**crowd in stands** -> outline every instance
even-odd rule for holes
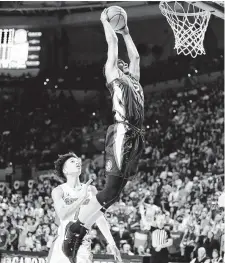
[[[173,244],[169,249],[171,257],[181,259],[182,255],[184,261],[188,260],[193,257],[199,247],[205,247],[208,257],[212,258],[214,250],[221,258],[224,254],[224,237],[225,239],[224,208],[218,206],[218,199],[224,191],[223,177],[218,176],[213,178],[213,183],[208,180],[191,180],[186,177],[184,181],[175,176],[169,178],[168,173],[166,178],[162,179],[158,176],[152,180],[152,176],[146,179],[146,174],[139,172],[138,177],[127,185],[124,192],[121,197],[120,201],[115,204],[107,211],[106,216],[111,227],[111,230],[117,245],[124,254],[131,255],[138,254],[143,256],[151,254],[151,238],[150,229],[156,226],[157,216],[163,214],[165,219],[165,226],[170,232],[173,240]],[[52,200],[50,194],[53,188],[59,184],[57,177],[52,174],[40,176],[38,180],[22,187],[6,187],[1,191],[0,226],[0,249],[27,251],[48,251],[57,232],[57,226],[55,222],[55,213]],[[110,253],[109,249],[103,237],[95,225],[91,232],[92,238],[92,252],[99,254]],[[196,198],[195,193],[198,188],[203,190],[207,195]],[[165,194],[169,196],[164,199]],[[167,206],[164,204],[168,202]]]
[[[213,82],[202,85],[189,86],[180,90],[172,89],[152,93],[145,98],[146,148],[139,165],[139,171],[135,179],[128,183],[119,201],[108,210],[106,214],[117,244],[123,253],[130,255],[136,254],[148,256],[151,252],[151,239],[150,230],[155,226],[158,215],[163,214],[165,218],[165,227],[170,230],[174,245],[169,248],[170,255],[188,260],[193,258],[199,247],[204,247],[210,259],[216,253],[220,256],[224,255],[225,226],[224,217],[224,208],[219,206],[219,198],[224,192],[224,182],[223,173],[224,161],[223,120],[224,108],[223,104],[224,96],[224,80],[222,76]],[[92,105],[83,109],[74,101],[73,96],[67,97],[62,93],[58,97],[54,92],[51,96],[45,91],[37,91],[38,100],[28,99],[31,93],[25,92],[20,100],[12,95],[1,101],[2,113],[1,117],[0,165],[2,169],[11,162],[39,169],[52,169],[53,161],[57,158],[57,154],[73,150],[80,156],[85,148],[84,158],[93,159],[89,166],[84,170],[88,177],[95,175],[95,185],[99,191],[104,186],[104,169],[94,162],[93,154],[102,154],[101,150],[95,148],[90,135],[89,142],[84,140],[86,135],[100,129],[105,130],[110,121],[107,117],[111,115],[111,104],[106,100],[100,106]],[[35,179],[34,184],[21,186],[17,190],[12,185],[1,190],[0,221],[0,249],[35,251],[48,251],[57,232],[57,226],[54,221],[55,215],[51,195],[52,188],[59,184],[56,177],[48,174]],[[92,245],[93,253],[110,253],[103,237],[98,233],[98,229],[94,228],[92,232],[93,240]],[[20,103],[14,105],[15,100]]]

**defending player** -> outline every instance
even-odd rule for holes
[[[81,159],[77,157],[74,153],[67,153],[69,154],[61,155],[55,163],[56,172],[60,176],[66,177],[66,182],[53,189],[52,196],[57,217],[58,225],[58,235],[55,239],[50,250],[48,258],[48,263],[71,263],[75,262],[72,257],[72,254],[74,243],[64,239],[65,234],[65,229],[67,224],[76,220],[79,213],[88,203],[91,197],[95,195],[97,191],[95,187],[90,185],[91,181],[90,179],[85,185],[80,183],[79,177],[81,173]],[[91,244],[90,235],[87,233],[83,240],[78,252],[76,262],[81,263],[92,263]],[[114,240],[110,232],[109,226],[104,216],[100,216],[96,222],[97,225],[102,233],[106,238],[113,252],[117,254],[118,259],[120,260],[120,254],[117,250]]]
[[[132,178],[136,173],[138,161],[144,148],[144,134],[142,128],[144,117],[144,99],[143,90],[139,82],[140,76],[139,55],[130,35],[127,25],[120,32],[123,36],[127,49],[130,62],[128,68],[128,64],[118,58],[118,40],[116,34],[107,20],[106,9],[101,13],[101,21],[104,28],[106,40],[108,44],[108,57],[104,69],[104,74],[106,78],[108,88],[111,94],[113,106],[114,120],[114,124],[109,126],[106,137],[105,152],[105,167],[106,183],[104,189],[97,194],[79,214],[77,222],[72,224],[68,224],[66,239],[76,239],[74,250],[74,257],[75,257],[86,231],[113,203],[117,201],[121,192],[125,186],[128,180]]]

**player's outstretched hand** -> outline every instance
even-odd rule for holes
[[[113,255],[116,262],[122,263],[123,262],[121,256],[120,252],[116,245],[112,244],[114,245],[109,245],[111,251]]]
[[[80,194],[79,199],[81,200],[85,200],[88,194],[88,188],[89,186],[93,181],[91,178],[86,184],[82,185],[82,189],[80,190]]]
[[[106,13],[107,9],[105,8],[102,12],[100,18],[101,21],[103,22],[107,20],[108,18]]]
[[[127,25],[123,28],[123,29],[115,31],[117,33],[122,35],[126,35],[129,34],[129,29]]]

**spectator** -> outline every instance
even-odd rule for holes
[[[174,220],[172,219],[169,211],[166,211],[165,214],[165,227],[169,230],[173,229],[174,225]]]
[[[200,218],[201,221],[200,226],[200,230],[203,236],[205,236],[207,234],[211,227],[210,223],[210,219],[208,215],[208,210],[205,206],[205,208],[201,209],[201,213]]]
[[[9,244],[9,233],[7,229],[6,230],[5,225],[6,224],[2,223],[0,225],[0,249],[5,250],[6,250]]]
[[[194,253],[197,248],[197,244],[198,244],[199,237],[195,230],[195,226],[193,224],[189,224],[188,227],[184,233],[183,238],[180,245],[181,249],[181,255],[185,257],[188,261],[189,260],[193,257],[193,251]]]
[[[217,249],[213,249],[212,254],[212,258],[211,262],[214,263],[222,263],[223,261],[221,256],[220,258],[219,251]]]
[[[150,256],[150,254],[146,251],[145,250],[143,246],[141,244],[138,248],[138,255],[141,256]]]
[[[208,232],[206,237],[202,237],[203,239],[204,240],[200,241],[200,246],[205,248],[206,252],[208,257],[212,258],[212,253],[214,249],[215,249],[219,251],[220,250],[220,246],[219,242],[215,239],[214,240],[214,235],[212,231],[210,231]]]
[[[129,244],[125,243],[122,245],[122,253],[130,256],[131,256],[135,254],[131,251],[131,246]]]
[[[183,232],[179,230],[179,223],[178,221],[174,221],[173,228],[170,233],[171,235],[172,240],[173,238],[173,242],[172,246],[168,247],[168,250],[170,254],[171,255],[175,257],[177,257],[181,256],[180,244],[182,240],[184,234]]]
[[[31,235],[33,234],[30,232],[28,232],[26,237],[25,238],[25,246],[27,250],[28,251],[32,251],[34,248],[35,243],[34,240],[35,237]]]
[[[224,258],[225,260],[225,228],[224,225],[222,229],[223,233],[221,238],[220,251],[220,257]]]
[[[193,183],[188,176],[185,176],[185,190],[189,195],[191,193],[192,189]]]
[[[10,230],[9,240],[9,244],[14,251],[17,250],[18,246],[19,237],[19,233],[18,229],[14,229],[14,228]]]
[[[222,215],[216,211],[215,217],[214,218],[214,222],[212,224],[212,230],[214,237],[214,239],[218,241],[218,243],[221,239],[222,232],[223,226],[222,219]]]
[[[92,250],[93,254],[101,254],[102,248],[100,243],[96,243],[93,249]]]
[[[192,260],[191,263],[209,263],[211,262],[210,258],[207,257],[206,254],[205,248],[201,247],[200,247],[197,252],[198,253],[197,257]]]
[[[117,247],[121,247],[121,244],[127,243],[133,246],[132,241],[133,243],[132,238],[129,232],[126,228],[125,226],[125,222],[121,221],[120,220],[117,231],[114,230],[116,230],[114,227],[113,235],[115,242],[117,246]]]
[[[169,195],[168,199],[170,208],[171,209],[170,211],[173,216],[176,214],[178,207],[179,201],[178,203],[179,199],[179,190],[177,186],[175,185],[174,185],[170,194]]]
[[[154,223],[156,214],[159,212],[159,207],[154,204],[154,199],[152,196],[146,197],[150,194],[147,192],[144,197],[141,201],[139,207],[139,211],[141,215],[141,224],[143,225],[143,229],[150,230],[152,224],[153,225]]]

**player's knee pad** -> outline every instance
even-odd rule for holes
[[[111,175],[107,178],[105,187],[104,188],[104,189],[97,194],[96,197],[100,204],[106,209],[109,207],[118,200],[123,189],[127,182],[127,179],[125,179],[121,177]]]
[[[110,202],[115,202],[119,199],[120,191],[119,193],[118,189],[108,188],[106,188],[104,189],[96,195],[96,197],[101,205],[103,205],[103,206]]]

